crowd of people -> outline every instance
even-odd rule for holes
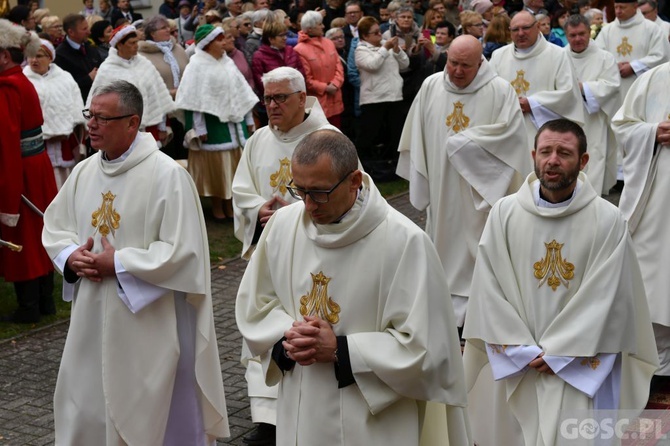
[[[30,0],[0,13],[0,115],[4,120],[0,139],[0,274],[14,285],[19,306],[11,320],[30,324],[53,312],[53,267],[64,275],[63,298],[75,302],[54,399],[57,444],[208,444],[229,434],[212,311],[207,238],[199,197],[211,200],[211,219],[232,222],[248,265],[236,301],[236,320],[244,341],[242,354],[255,430],[243,440],[248,444],[554,445],[559,441],[559,415],[564,410],[643,409],[651,386],[670,386],[670,317],[667,249],[665,156],[670,140],[670,22],[670,2],[649,0],[450,0],[410,1],[165,0],[156,16],[144,18],[127,0],[83,0],[83,9],[59,18]],[[374,184],[399,177],[408,180],[410,204],[428,214],[424,232],[388,206]],[[138,424],[129,406],[151,415],[153,429]],[[622,191],[618,209],[602,198],[615,187]]]

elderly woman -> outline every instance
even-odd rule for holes
[[[348,81],[348,56],[346,50],[346,44],[343,28],[332,28],[325,33],[326,38],[332,41],[337,51],[344,74],[344,82],[341,87],[342,97],[342,101],[344,105],[344,110],[341,115],[341,131],[354,142],[356,138],[355,113],[354,115],[355,105],[355,87]]]
[[[188,169],[193,178],[200,196],[210,197],[212,205],[212,214],[216,221],[223,221],[233,217],[232,202],[232,180],[241,156],[242,150],[253,128],[252,108],[258,99],[224,49],[225,32],[222,28],[202,24],[196,31],[196,52],[187,66],[176,98],[177,106],[186,111],[186,127],[189,131],[185,143],[189,145]]]
[[[303,66],[298,55],[293,48],[286,44],[287,34],[287,28],[283,20],[276,20],[273,13],[269,13],[263,26],[260,48],[253,55],[251,67],[258,96],[262,98],[264,92],[262,80],[262,75],[278,67],[287,66],[296,69],[304,74]],[[257,117],[261,126],[264,126],[268,124],[267,113],[262,102],[256,108]]]
[[[100,55],[102,62],[108,57],[110,47],[109,42],[113,29],[109,21],[103,19],[95,23],[91,27],[91,33],[90,37],[96,49]]]
[[[63,28],[63,23],[61,19],[57,16],[45,16],[41,21],[41,26],[43,30],[49,37],[49,39],[54,46],[56,47],[63,42],[65,36]]]
[[[55,56],[55,50],[51,42],[43,39],[39,50],[35,56],[28,59],[28,64],[23,70],[24,74],[34,85],[39,97],[44,119],[42,129],[47,151],[52,164],[57,185],[59,189],[66,180],[77,160],[85,154],[85,147],[81,144],[84,138],[85,130],[85,120],[82,115],[81,111],[84,107],[79,87],[70,74],[53,63]]]
[[[468,10],[461,12],[460,17],[461,27],[463,35],[471,35],[482,41],[483,39],[485,27],[482,15],[477,12]]]
[[[235,42],[239,34],[239,32],[236,26],[236,19],[232,18],[228,18],[232,21],[228,22],[224,21],[222,27],[224,31],[224,48],[228,57],[231,58],[251,88],[255,91],[255,84],[252,71],[243,52],[236,47]]]
[[[359,157],[366,171],[376,180],[388,179],[393,177],[397,160],[397,149],[407,110],[403,105],[403,81],[399,70],[409,67],[409,58],[405,52],[400,49],[398,36],[383,41],[378,21],[374,18],[368,16],[361,19],[358,23],[360,42],[355,50],[355,61],[360,74],[360,102],[361,114],[360,123],[362,131],[357,139],[356,145],[359,152]],[[375,150],[380,140],[384,145],[380,153]]]
[[[324,33],[323,16],[317,11],[307,11],[303,16],[301,22],[301,30],[299,34],[299,42],[294,51],[299,54],[304,71],[307,90],[308,95],[316,96],[329,122],[337,128],[341,128],[340,115],[344,109],[341,88],[344,82],[344,73],[337,50],[333,42],[323,37]]]
[[[109,55],[99,68],[90,91],[86,104],[90,105],[93,93],[97,86],[106,84],[116,80],[125,80],[136,86],[142,94],[144,101],[144,110],[140,127],[151,133],[161,146],[167,142],[168,132],[166,123],[167,115],[175,110],[174,102],[158,71],[146,58],[138,54],[138,38],[136,30],[132,25],[123,25],[114,29],[111,37]]]

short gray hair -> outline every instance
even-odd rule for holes
[[[317,26],[323,22],[323,18],[319,12],[313,11],[308,11],[304,13],[301,19],[301,29],[304,30]]]
[[[265,89],[268,84],[278,83],[284,81],[288,81],[290,88],[294,91],[306,92],[306,86],[304,76],[296,69],[289,67],[279,67],[262,75],[262,82]]]
[[[400,4],[402,5],[396,10],[396,16],[403,13],[407,12],[411,12],[413,16],[414,14],[414,9],[412,6],[404,4],[405,5]]]
[[[141,120],[143,113],[143,100],[142,95],[137,87],[131,83],[123,80],[119,80],[97,87],[93,93],[93,97],[113,93],[117,95],[119,99],[118,103],[120,109],[120,113],[138,115]]]
[[[324,129],[313,132],[305,137],[296,147],[293,152],[292,161],[301,166],[310,165],[314,165],[322,155],[326,155],[330,158],[332,171],[339,177],[343,176],[358,169],[358,154],[355,146],[348,137],[336,130]]]
[[[604,15],[602,11],[602,10],[595,8],[591,8],[585,12],[584,15],[589,21],[592,21],[596,14]]]
[[[653,10],[657,10],[658,6],[658,4],[656,1],[650,0],[638,0],[638,6],[642,6],[646,4],[650,6]]]
[[[234,0],[225,0],[225,6],[228,7],[232,4]]]
[[[265,21],[270,12],[268,9],[259,9],[261,10],[254,11],[251,17],[252,17],[252,25],[254,26],[258,23],[266,22]]]
[[[550,17],[546,14],[542,13],[539,13],[534,15],[536,22],[538,22],[545,19]]]
[[[590,23],[589,19],[582,15],[578,14],[574,14],[570,16],[565,22],[563,28],[566,32],[569,27],[577,27],[581,24],[585,25],[590,32]]]
[[[153,40],[152,35],[153,33],[164,25],[170,26],[166,17],[161,15],[157,15],[145,20],[144,24],[145,40]]]
[[[332,28],[328,30],[325,34],[325,37],[329,39],[332,39],[336,34],[340,33],[344,34],[342,28],[338,28],[336,27],[337,28]]]

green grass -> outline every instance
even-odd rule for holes
[[[208,199],[203,199],[202,203],[205,216],[210,250],[210,262],[213,267],[220,265],[225,260],[238,257],[243,245],[234,237],[234,228],[232,219],[220,224],[211,219],[210,203]],[[17,324],[6,322],[0,322],[0,340],[11,338],[31,330],[49,325],[57,321],[69,318],[70,314],[70,303],[64,302],[61,297],[62,285],[62,277],[56,273],[55,277],[54,298],[56,302],[57,314],[43,317],[39,323],[33,324]],[[6,282],[0,277],[0,317],[11,315],[16,308],[16,299],[12,284]],[[377,184],[383,196],[388,198],[408,190],[408,182],[404,180],[397,180],[392,182]]]

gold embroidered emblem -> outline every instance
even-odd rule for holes
[[[530,83],[524,78],[525,74],[525,70],[517,70],[517,74],[515,79],[511,83],[516,92],[518,96],[523,96],[529,91],[530,87]]]
[[[108,193],[102,194],[103,200],[100,208],[92,213],[92,218],[91,225],[97,229],[94,233],[99,231],[102,236],[106,237],[110,232],[114,235],[115,230],[119,228],[120,215],[113,209],[113,202],[116,196],[111,193],[111,191],[106,192]]]
[[[463,112],[463,108],[464,104],[459,101],[453,104],[454,106],[452,113],[447,117],[446,122],[446,126],[452,129],[457,133],[465,129],[469,126],[470,118],[466,116]]]
[[[538,288],[542,286],[545,280],[554,292],[561,283],[568,289],[568,281],[574,277],[574,265],[562,258],[561,251],[564,244],[560,244],[555,240],[549,243],[545,243],[546,251],[546,255],[544,259],[534,263],[533,267],[535,271],[534,275],[539,281]]]
[[[592,357],[590,358],[585,358],[579,363],[583,366],[587,366],[594,370],[598,369],[597,368],[600,364],[600,360],[596,357]]]
[[[633,47],[628,42],[628,38],[626,37],[622,37],[622,39],[621,44],[617,46],[617,52],[620,56],[624,56],[632,54]]]
[[[508,345],[490,344],[489,343],[489,347],[491,348],[493,354],[501,354],[505,352]]]
[[[287,186],[292,180],[292,174],[291,170],[290,161],[288,158],[280,159],[280,166],[278,171],[270,175],[270,185],[273,189],[273,193],[279,191],[282,195],[286,195],[287,191]]]
[[[308,295],[303,295],[300,299],[300,314],[304,316],[317,316],[325,320],[331,324],[335,324],[339,322],[339,318],[340,306],[328,296],[328,284],[331,278],[326,277],[321,270],[317,275],[310,273],[313,283],[312,288]]]

